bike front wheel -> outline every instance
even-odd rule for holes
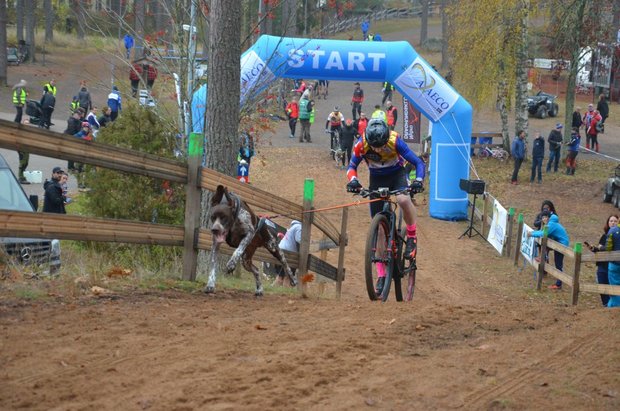
[[[365,253],[365,275],[367,292],[370,300],[374,301],[380,298],[385,301],[389,293],[391,279],[392,263],[392,259],[390,254],[389,233],[389,223],[387,217],[382,214],[376,214],[371,223],[368,234]],[[386,275],[382,292],[378,294],[375,288],[378,278],[377,265],[382,263]]]

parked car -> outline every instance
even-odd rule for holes
[[[614,175],[607,180],[604,190],[603,197],[603,201],[608,203],[611,202],[616,208],[620,208],[620,164],[614,169]]]
[[[0,237],[0,274],[7,264],[14,264],[30,266],[45,274],[48,273],[52,274],[58,272],[61,265],[60,244],[59,240],[7,237]],[[36,212],[38,207],[38,195],[27,196],[5,159],[0,154],[0,210]]]
[[[539,91],[536,95],[527,97],[528,110],[529,114],[538,118],[543,119],[547,117],[556,117],[559,112],[559,106],[556,102],[557,96],[546,93]]]

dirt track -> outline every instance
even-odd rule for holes
[[[48,301],[30,303],[0,295],[0,409],[118,410],[145,409],[159,410],[314,409],[320,410],[369,408],[399,410],[422,409],[620,409],[619,311],[599,308],[595,298],[585,299],[577,308],[566,306],[568,292],[535,294],[531,271],[519,272],[508,259],[501,258],[480,238],[456,240],[465,228],[464,223],[451,223],[430,219],[421,207],[419,277],[415,300],[412,304],[372,303],[366,298],[360,262],[369,215],[365,207],[354,207],[349,217],[349,245],[345,261],[347,273],[341,302],[333,300],[333,285],[321,296],[312,283],[308,299],[270,294],[258,300],[252,294],[220,289],[215,295],[129,290],[101,298],[85,294],[77,299],[52,295]],[[322,114],[317,115],[312,145],[290,143],[284,122],[253,163],[252,180],[259,187],[276,190],[278,194],[300,203],[304,177],[316,178],[317,207],[348,202],[352,198],[344,192],[344,172],[335,168],[327,155],[327,138],[320,131]],[[538,205],[543,196],[552,196],[563,210],[606,215],[611,208],[593,200],[579,204],[564,195],[560,182],[546,181],[544,193],[517,187],[514,197],[537,196],[530,200]],[[333,84],[333,96],[320,109],[329,111],[335,103],[347,108],[351,90],[348,84]],[[379,95],[367,87],[369,97]]]

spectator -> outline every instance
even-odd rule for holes
[[[301,242],[302,226],[301,221],[293,220],[279,244],[279,248],[282,250],[297,253],[299,253],[299,247]],[[278,270],[276,279],[273,285],[283,286],[284,284],[285,273],[284,269],[280,265],[280,269]],[[297,269],[291,268],[294,276]]]
[[[54,97],[56,97],[57,91],[57,87],[55,86],[56,82],[55,79],[51,79],[48,83],[44,85],[44,95],[46,91],[51,92]]]
[[[588,107],[588,111],[584,114],[582,122],[584,127],[585,127],[586,134],[587,134],[592,118],[594,115],[594,108],[593,104],[589,104]]]
[[[98,122],[97,113],[98,110],[97,107],[92,107],[92,108],[88,113],[86,117],[86,121],[90,124],[91,129],[96,133],[96,131],[98,131],[100,127],[100,123]]]
[[[379,42],[382,41],[382,38],[380,34],[378,33],[376,33],[373,37],[373,41]]]
[[[576,107],[574,112],[573,112],[571,125],[574,129],[574,127],[580,128],[583,124],[583,122],[581,114],[581,109],[580,107]]]
[[[158,72],[156,68],[153,64],[150,64],[146,66],[147,76],[147,88],[149,91],[152,90],[155,81],[158,75]]]
[[[610,228],[606,240],[606,251],[620,251],[620,227],[616,226]],[[610,285],[620,286],[620,261],[612,261],[608,263],[608,280]],[[620,307],[620,296],[610,295],[607,306],[610,307]]]
[[[111,110],[108,106],[104,106],[102,110],[102,115],[98,118],[98,122],[102,128],[107,126],[107,125],[113,121],[111,117]]]
[[[73,96],[72,100],[69,107],[70,109],[70,113],[73,114],[79,106],[79,101],[78,96]]]
[[[387,102],[386,100],[386,107],[387,123],[391,131],[394,131],[398,117],[397,107],[393,106],[392,102],[388,100]]]
[[[249,171],[249,166],[251,162],[251,158],[255,155],[254,148],[254,138],[250,132],[245,131],[240,134],[239,140],[239,147],[240,145],[238,156],[238,162],[245,161]]]
[[[63,173],[59,182],[61,186],[62,190],[62,194],[65,206],[70,203],[72,202],[72,198],[68,197],[68,175],[67,173]]]
[[[371,116],[371,119],[378,118],[382,120],[387,124],[387,117],[386,113],[382,110],[380,104],[379,106],[378,104],[374,106],[374,110]]]
[[[554,168],[554,172],[558,171],[560,156],[561,147],[563,139],[561,131],[563,127],[562,123],[557,123],[554,130],[551,131],[549,135],[547,140],[549,144],[549,158],[548,163],[546,168],[546,172],[549,173],[551,170],[552,163]]]
[[[92,107],[92,103],[91,96],[86,86],[84,85],[83,84],[78,94],[79,106],[84,109],[85,113],[90,111]]]
[[[53,93],[46,86],[42,97],[40,101],[41,111],[41,117],[39,123],[39,127],[49,129],[51,125],[51,117],[55,107],[56,100]]]
[[[597,106],[596,111],[598,111],[602,119],[601,118],[601,123],[605,123],[606,119],[609,115],[609,107],[606,98],[605,94],[600,94],[599,99]]]
[[[121,100],[121,96],[119,91],[116,85],[114,85],[111,91],[108,96],[107,105],[110,109],[111,113],[110,112],[111,121],[114,121],[118,116],[122,109]]]
[[[548,211],[552,213],[557,215],[558,214],[553,203],[549,200],[544,200],[541,205],[541,210],[539,214],[537,215],[533,224],[534,228],[538,229],[539,231],[542,227],[542,218],[543,212]]]
[[[601,251],[606,251],[606,246],[607,236],[611,228],[616,227],[618,224],[619,219],[618,215],[610,215],[607,220],[605,225],[603,228],[604,232],[597,245],[591,245],[587,242],[583,243],[594,253]],[[609,285],[608,272],[608,261],[596,262],[597,268],[596,275],[598,284]],[[607,306],[609,299],[609,295],[604,294],[600,294],[601,299],[603,306]]]
[[[392,84],[388,82],[384,82],[383,84],[382,93],[383,91],[382,105],[385,105],[386,101],[391,100],[394,88]]]
[[[511,184],[516,185],[518,184],[518,173],[524,159],[525,155],[525,131],[521,130],[516,137],[513,142],[511,149],[511,153],[514,159],[514,166],[513,173],[511,179]]]
[[[586,137],[586,148],[588,149],[592,148],[597,152],[599,152],[598,135],[602,127],[602,118],[600,114],[597,110],[594,110],[590,118],[590,122],[587,126]]]
[[[543,226],[547,226],[547,234],[548,238],[558,242],[565,246],[569,246],[569,237],[564,227],[559,223],[559,219],[557,215],[545,210],[542,213],[542,220]],[[554,251],[554,260],[555,268],[563,272],[563,261],[564,255],[558,251]],[[543,229],[533,231],[528,233],[528,237],[539,238],[543,236]],[[562,282],[556,279],[556,283],[548,287],[553,290],[562,290]]]
[[[361,137],[365,131],[368,123],[368,118],[367,118],[365,113],[362,112],[360,115],[360,118],[357,119],[356,122],[357,137]]]
[[[361,23],[362,39],[362,40],[366,41],[368,38],[368,32],[370,25],[370,23],[367,18]]]
[[[354,122],[361,114],[362,104],[364,100],[364,93],[361,87],[359,82],[354,83],[355,87],[352,98],[351,102],[352,110],[352,117]]]
[[[544,157],[544,147],[545,143],[544,139],[539,132],[537,132],[533,141],[532,158],[532,165],[530,183],[533,183],[537,173],[537,183],[540,184],[542,183],[542,165]]]
[[[351,160],[352,148],[357,134],[357,130],[354,123],[351,119],[346,119],[340,135],[340,148],[347,154],[342,156],[342,169],[345,169],[348,164]]]
[[[62,188],[60,182],[61,178],[64,173],[61,167],[53,167],[51,180],[46,180],[43,186],[45,191],[44,196],[43,212],[66,214],[65,208],[64,204],[65,200],[63,196]]]
[[[81,128],[82,119],[84,116],[84,110],[79,106],[72,114],[70,118],[67,121],[67,127],[63,134],[73,135],[72,136],[79,132]],[[75,164],[73,160],[68,160],[68,171],[76,171]]]
[[[135,63],[130,70],[129,77],[131,85],[132,97],[137,97],[138,90],[140,81],[142,80],[143,69],[141,64]]]
[[[306,82],[302,79],[297,79],[294,81],[294,85],[295,89],[293,91],[300,94],[300,95],[304,93],[307,89],[307,87]]]
[[[299,120],[301,124],[301,133],[299,138],[299,142],[303,143],[305,141],[309,143],[312,143],[310,132],[310,115],[313,109],[313,103],[309,99],[309,91],[307,90],[303,92],[303,93],[299,102]]]
[[[13,86],[12,91],[13,89],[12,102],[16,109],[16,116],[13,121],[21,125],[23,113],[23,108],[27,102],[28,93],[26,89],[27,83],[23,78],[22,80]],[[22,184],[29,184],[29,182],[25,179],[24,174],[29,162],[29,153],[21,151],[18,151],[19,163],[19,182]]]
[[[131,49],[132,49],[134,45],[134,41],[133,37],[129,34],[125,34],[124,38],[123,39],[124,45],[126,49],[126,58],[129,59],[130,57]]]
[[[81,127],[80,131],[73,135],[76,137],[86,141],[92,141],[94,138],[90,125],[87,121],[81,122]],[[84,164],[75,162],[75,169],[77,173],[78,188],[82,191],[83,190],[87,190],[84,181]]]
[[[567,143],[568,147],[567,160],[566,158],[567,165],[566,175],[574,175],[576,168],[576,158],[578,154],[581,136],[579,134],[579,130],[574,128],[571,133],[571,140]]]
[[[293,97],[286,107],[286,112],[289,122],[290,133],[289,137],[294,139],[296,132],[296,126],[299,116],[299,105],[296,97]]]

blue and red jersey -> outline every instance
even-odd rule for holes
[[[357,168],[362,160],[366,161],[371,175],[389,175],[404,167],[404,159],[416,167],[416,177],[423,179],[425,175],[425,163],[413,153],[406,143],[400,138],[397,132],[392,131],[386,145],[380,148],[376,148],[369,145],[366,139],[365,135],[358,139],[353,148],[353,154],[348,167],[347,176],[349,181],[357,177]]]

